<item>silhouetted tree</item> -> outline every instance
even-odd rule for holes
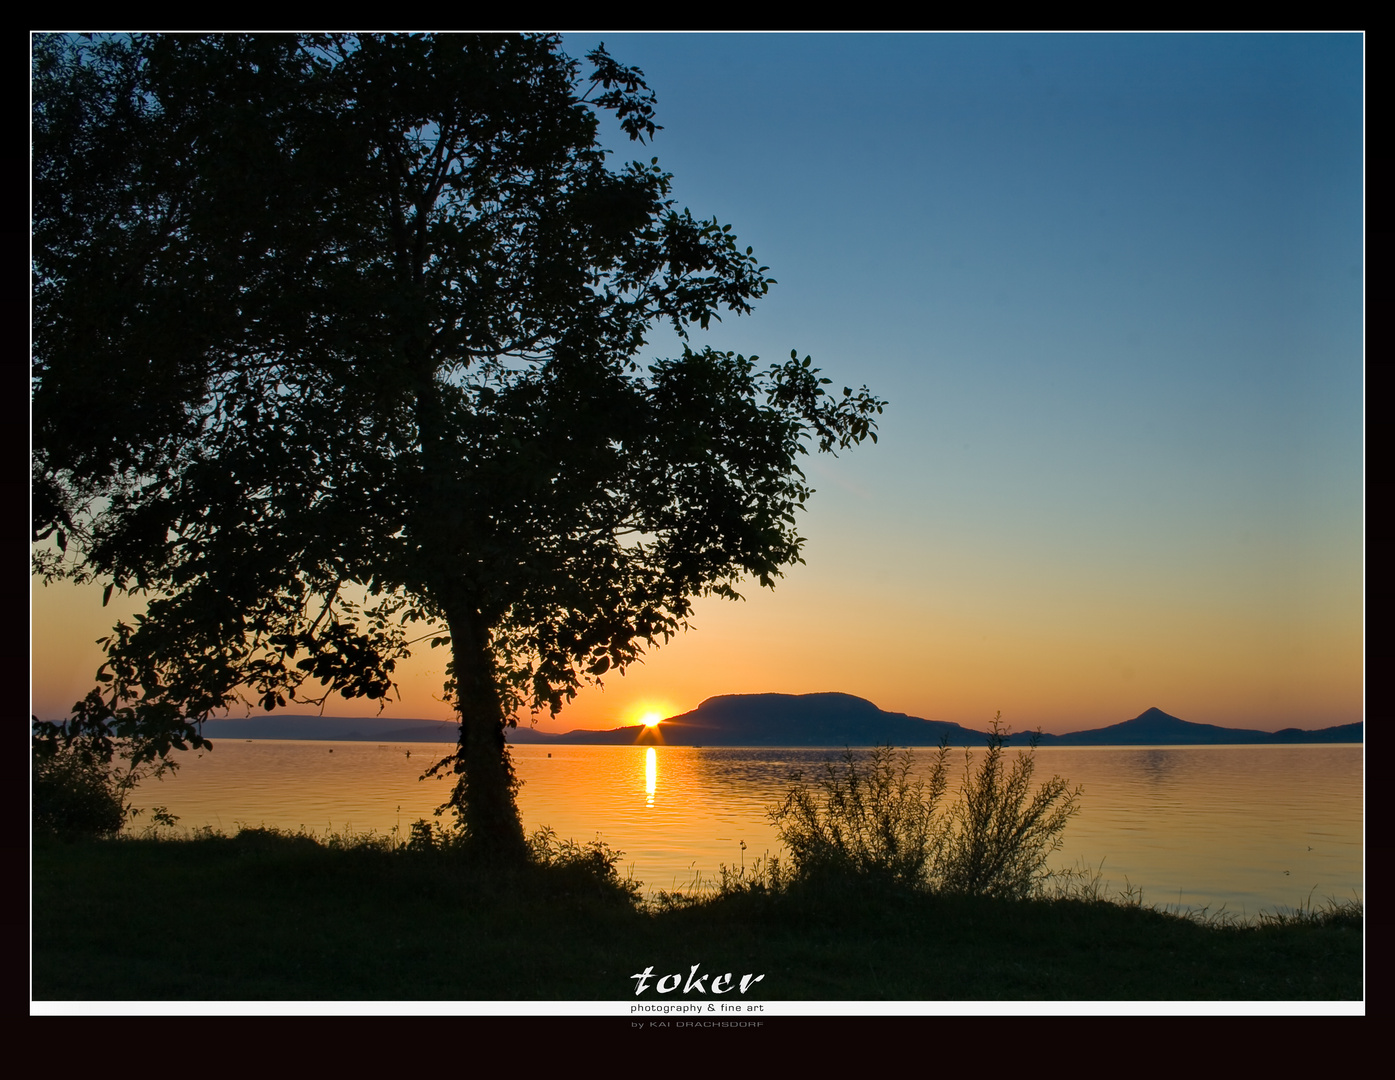
[[[159,754],[198,738],[197,722],[247,695],[262,707],[387,693],[413,624],[443,626],[430,643],[451,647],[447,689],[462,719],[453,802],[471,836],[506,854],[524,851],[504,730],[521,707],[560,709],[584,681],[621,668],[683,628],[696,595],[734,596],[744,576],[768,587],[801,553],[794,515],[811,495],[796,457],[872,439],[882,403],[864,388],[830,395],[808,357],[762,368],[755,358],[686,346],[678,358],[639,362],[650,328],[666,323],[683,339],[723,311],[746,313],[772,282],[726,226],[675,209],[657,160],[610,169],[598,140],[599,115],[611,112],[633,141],[654,135],[653,98],[640,72],[594,50],[589,78],[548,36],[239,35],[38,38],[34,50],[34,521],[38,570],[145,596],[146,613],[113,629],[97,688],[77,706],[66,731],[142,733]]]

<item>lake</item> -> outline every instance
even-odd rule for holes
[[[1145,903],[1226,910],[1246,917],[1332,898],[1363,898],[1363,747],[1347,745],[1038,748],[1036,779],[1058,774],[1085,787],[1080,813],[1070,822],[1052,866],[1100,865],[1113,888],[1141,887]],[[626,853],[621,864],[651,892],[714,879],[722,862],[734,866],[780,848],[766,814],[797,770],[809,777],[840,750],[608,746],[514,746],[516,769],[524,784],[518,800],[526,829],[549,825],[560,836],[585,841],[597,836]],[[426,766],[452,749],[449,745],[305,741],[216,742],[212,753],[181,755],[178,775],[137,788],[135,806],[163,805],[180,818],[179,829],[267,826],[316,832],[407,834],[412,820],[429,817],[447,795],[448,781],[418,781]],[[951,798],[963,772],[962,752],[952,752]],[[918,769],[928,769],[934,750],[918,750]]]

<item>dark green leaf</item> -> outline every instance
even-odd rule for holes
[[[487,738],[521,707],[560,709],[585,681],[624,667],[686,627],[695,595],[735,596],[747,577],[767,586],[802,558],[794,517],[810,496],[797,457],[876,438],[868,392],[831,402],[810,356],[757,372],[754,358],[685,344],[726,312],[747,313],[773,282],[727,226],[674,209],[669,176],[656,163],[612,170],[597,139],[597,113],[609,113],[637,141],[659,131],[644,75],[596,49],[588,80],[551,35],[272,34],[43,36],[34,42],[33,180],[35,533],[73,542],[80,571],[147,598],[147,610],[105,640],[107,681],[80,709],[97,731],[126,730],[154,755],[196,740],[188,725],[235,705],[323,704],[330,694],[386,701],[396,666],[417,640],[451,647],[449,694]],[[502,757],[457,787],[453,804],[467,816],[509,806],[510,774]],[[661,323],[684,339],[683,355],[642,364],[644,343]],[[481,830],[517,830],[495,816]]]

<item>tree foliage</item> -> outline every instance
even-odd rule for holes
[[[584,682],[618,670],[685,627],[695,596],[734,596],[745,577],[768,586],[801,555],[795,516],[811,493],[796,459],[872,439],[883,404],[864,388],[831,394],[808,357],[776,364],[690,345],[689,333],[728,312],[747,313],[773,282],[727,227],[676,208],[658,159],[611,168],[597,132],[607,113],[638,143],[655,136],[654,99],[640,72],[595,49],[586,75],[550,35],[159,35],[116,38],[38,37],[34,50],[34,197],[33,498],[37,570],[145,597],[146,612],[112,630],[98,686],[76,709],[68,731],[98,731],[119,718],[169,745],[196,738],[198,721],[242,699],[266,709],[338,695],[382,699],[392,691],[394,666],[421,634],[451,649],[448,690],[463,720],[454,804],[473,833],[522,850],[503,729],[523,707],[558,710]],[[684,342],[681,356],[645,362],[646,336],[665,324]]]

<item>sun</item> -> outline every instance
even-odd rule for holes
[[[672,701],[658,697],[646,697],[629,703],[622,714],[626,718],[624,723],[641,725],[647,729],[658,729],[666,717],[671,717],[681,712]]]

